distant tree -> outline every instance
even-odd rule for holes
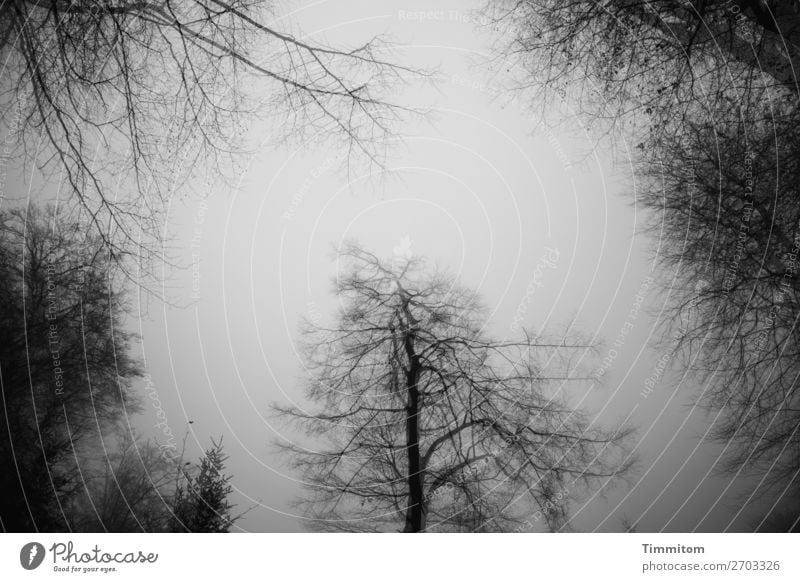
[[[154,443],[127,431],[121,424],[111,438],[107,437],[90,451],[84,451],[80,459],[83,490],[73,497],[66,513],[72,517],[73,530],[89,532],[166,532],[173,517],[174,492],[183,475],[180,461],[164,454],[161,448]]]
[[[130,352],[132,336],[122,325],[124,295],[114,276],[114,269],[96,234],[83,232],[50,207],[43,210],[32,206],[26,210],[0,211],[0,403],[0,526],[6,531],[67,531],[73,526],[65,509],[70,499],[80,491],[83,483],[74,457],[93,441],[102,429],[115,423],[123,414],[136,410],[136,400],[130,392],[131,383],[141,372]]]
[[[222,439],[217,442],[212,441],[213,446],[206,451],[196,471],[184,470],[184,479],[176,490],[173,505],[173,515],[170,526],[171,531],[180,532],[227,533],[237,518],[231,515],[232,506],[228,500],[233,489],[230,484],[231,476],[224,474],[225,461],[227,457],[223,452]]]
[[[335,288],[343,306],[333,326],[309,324],[304,332],[304,361],[308,374],[308,399],[320,410],[307,412],[305,407],[275,407],[281,418],[297,422],[310,438],[308,442],[281,445],[303,478],[309,494],[298,502],[315,529],[353,531],[507,531],[516,528],[558,530],[565,522],[568,500],[579,495],[582,483],[604,484],[624,474],[629,465],[621,460],[626,429],[604,432],[558,397],[572,370],[553,372],[561,358],[589,347],[563,339],[550,343],[529,335],[510,341],[493,340],[485,331],[484,311],[475,295],[448,278],[425,273],[421,259],[386,262],[352,244],[340,256],[349,265]],[[548,391],[545,376],[563,379],[558,390]]]

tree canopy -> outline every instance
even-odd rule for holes
[[[115,278],[113,266],[96,234],[80,232],[51,207],[44,210],[33,207],[28,211],[0,211],[0,347],[0,373],[3,427],[0,437],[0,485],[0,520],[7,531],[62,531],[71,527],[63,506],[66,500],[80,491],[82,480],[75,460],[77,452],[94,442],[102,431],[136,409],[138,400],[131,391],[132,382],[140,373],[140,366],[130,352],[132,336],[122,325],[124,294]]]
[[[304,336],[307,395],[315,411],[299,407],[277,407],[281,416],[298,422],[312,438],[308,443],[284,445],[310,494],[299,503],[314,528],[325,530],[366,531],[508,531],[518,527],[555,530],[564,525],[569,498],[577,497],[583,483],[595,482],[603,486],[623,475],[628,467],[622,446],[628,431],[624,426],[607,432],[570,407],[556,389],[547,390],[543,366],[549,360],[546,376],[553,377],[553,352],[584,350],[589,346],[560,341],[549,344],[531,335],[505,342],[491,338],[485,329],[484,311],[477,297],[449,278],[426,272],[420,259],[386,262],[356,246],[350,246],[341,254],[349,269],[335,283],[343,307],[332,326],[309,324]]]
[[[380,163],[381,153],[403,108],[387,99],[388,91],[414,72],[387,60],[389,47],[378,38],[354,47],[336,48],[313,42],[267,24],[272,4],[265,0],[166,0],[159,2],[131,0],[5,0],[0,7],[0,56],[3,62],[3,81],[0,104],[12,138],[6,142],[29,163],[33,158],[46,175],[56,177],[64,200],[81,210],[80,219],[100,236],[115,260],[131,255],[142,264],[159,257],[163,215],[171,198],[237,176],[237,156],[249,150],[246,131],[255,118],[268,119],[273,144],[289,139],[306,142],[319,136],[340,141],[347,151]]]

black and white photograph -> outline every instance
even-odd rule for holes
[[[800,489],[800,1],[791,0],[433,0],[0,0],[0,533],[0,578],[14,580],[65,576],[125,580],[192,575],[345,580],[557,576],[614,579],[799,579]],[[243,536],[180,536],[176,533],[237,533]]]

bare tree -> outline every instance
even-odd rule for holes
[[[759,125],[730,122],[720,128],[710,122],[688,125],[682,139],[674,141],[649,168],[652,181],[662,187],[644,192],[643,203],[656,211],[651,227],[660,238],[660,259],[673,283],[669,290],[673,312],[671,334],[686,370],[691,370],[702,387],[701,402],[721,412],[714,425],[713,436],[726,444],[723,468],[733,473],[755,469],[764,476],[760,487],[777,493],[800,476],[800,391],[796,385],[800,374],[800,219],[798,181],[800,152],[796,137],[800,119],[796,114]]]
[[[308,324],[304,340],[309,399],[320,411],[308,412],[298,407],[276,407],[282,417],[297,421],[310,438],[309,442],[283,444],[310,493],[299,503],[316,529],[351,531],[505,531],[518,527],[560,528],[564,521],[568,496],[576,497],[582,483],[614,479],[623,474],[629,465],[620,459],[626,428],[608,434],[557,397],[558,390],[547,391],[540,362],[556,353],[587,349],[586,345],[558,341],[549,345],[529,335],[514,341],[495,341],[485,333],[484,311],[475,295],[444,276],[425,274],[421,259],[387,263],[354,245],[341,254],[350,269],[336,284],[343,306],[333,327]],[[542,520],[538,525],[525,519],[539,509]],[[318,445],[321,436],[328,444]]]
[[[121,327],[124,296],[113,275],[113,270],[96,234],[80,232],[74,223],[62,222],[52,207],[43,212],[33,206],[28,213],[21,211],[0,212],[0,405],[0,524],[5,531],[63,531],[70,528],[70,518],[65,509],[68,500],[82,489],[82,480],[76,459],[79,451],[124,414],[136,410],[137,402],[129,388],[141,371],[129,352],[132,335]]]
[[[491,2],[494,20],[511,26],[498,55],[515,59],[523,71],[521,86],[534,91],[539,99],[563,98],[578,106],[592,124],[599,120],[635,139],[641,152],[634,156],[640,186],[636,201],[649,209],[672,316],[665,318],[670,346],[680,356],[673,360],[699,384],[700,402],[719,413],[711,435],[727,445],[720,468],[735,474],[755,470],[762,478],[753,494],[791,495],[800,472],[798,396],[796,383],[800,367],[797,332],[799,223],[797,131],[799,127],[797,70],[800,65],[800,3],[793,1],[744,0],[559,2],[544,0]]]
[[[564,99],[589,116],[589,125],[597,129],[612,127],[635,132],[645,149],[652,149],[662,137],[679,133],[685,119],[713,118],[718,112],[766,101],[776,108],[793,107],[799,93],[796,71],[800,70],[800,14],[798,1],[730,0],[657,0],[653,1],[625,0],[559,2],[555,0],[489,0],[486,14],[498,30],[504,31],[497,45],[497,57],[504,65],[500,70],[520,70],[516,85],[543,104]]]
[[[183,478],[181,460],[165,455],[158,445],[131,432],[129,428],[120,423],[102,440],[96,439],[91,448],[83,447],[79,458],[81,486],[79,492],[70,499],[66,512],[70,518],[73,530],[87,532],[168,532],[168,526],[174,515],[175,491]]]
[[[186,460],[186,439],[179,455],[166,454],[164,448],[132,431],[127,423],[120,422],[90,446],[82,447],[76,461],[80,467],[81,490],[70,498],[64,507],[73,531],[92,532],[201,532],[214,533],[227,532],[240,515],[231,515],[232,506],[228,498],[232,491],[231,476],[224,474],[225,457],[221,439],[205,452],[197,464]]]
[[[378,39],[351,48],[339,49],[312,43],[264,23],[271,3],[264,0],[165,0],[161,2],[130,0],[3,0],[0,6],[0,55],[2,59],[2,108],[7,126],[13,127],[21,153],[64,183],[65,197],[82,210],[81,219],[102,237],[114,260],[131,253],[141,261],[157,256],[159,248],[148,244],[162,236],[161,217],[167,203],[183,184],[193,189],[204,188],[204,179],[235,175],[234,156],[247,148],[244,134],[253,113],[272,120],[273,142],[292,138],[300,143],[317,134],[344,139],[347,150],[380,162],[380,149],[391,136],[391,127],[403,108],[386,100],[384,92],[411,71],[385,60],[387,47]]]

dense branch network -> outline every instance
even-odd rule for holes
[[[611,480],[625,472],[620,446],[628,430],[606,433],[546,391],[537,362],[550,350],[585,350],[591,346],[556,342],[548,346],[539,338],[527,337],[517,341],[494,341],[483,332],[482,309],[476,297],[446,277],[425,275],[418,260],[389,265],[356,246],[343,253],[353,269],[338,281],[337,292],[345,302],[335,327],[308,326],[305,337],[309,400],[318,411],[310,413],[295,407],[278,407],[280,414],[297,421],[311,438],[308,443],[284,444],[310,493],[300,504],[316,529],[371,531],[504,531],[519,527],[539,509],[540,523],[529,527],[557,529],[565,523],[567,490],[575,497],[581,484],[593,480]]]
[[[503,70],[521,71],[515,84],[542,102],[563,101],[589,115],[588,127],[632,130],[652,148],[663,137],[677,134],[689,119],[714,118],[718,111],[752,103],[770,103],[777,108],[792,106],[800,91],[797,80],[800,69],[800,14],[797,1],[778,2],[721,0],[609,0],[605,1],[499,0],[488,2],[487,13],[493,25],[505,32],[498,41],[497,58],[504,62]]]
[[[627,0],[553,2],[549,0],[505,1],[491,2],[495,22],[510,25],[498,57],[515,59],[523,71],[520,86],[535,91],[538,97],[565,99],[587,116],[588,126],[599,120],[639,145],[634,157],[637,174],[637,203],[648,209],[658,262],[664,267],[666,349],[675,352],[681,383],[696,384],[699,403],[718,411],[710,433],[725,445],[718,467],[736,475],[755,471],[760,477],[750,499],[761,497],[766,489],[796,498],[800,479],[800,391],[796,388],[800,370],[798,344],[800,223],[798,145],[800,122],[798,75],[800,68],[800,4],[795,0],[661,0],[644,2]]]
[[[4,0],[0,6],[0,46],[4,119],[19,153],[49,171],[65,190],[63,197],[80,207],[82,220],[100,233],[114,259],[131,253],[147,260],[157,254],[165,206],[181,186],[197,191],[236,175],[235,155],[247,151],[246,134],[253,114],[269,119],[273,143],[292,138],[300,142],[317,135],[342,138],[346,150],[380,164],[381,151],[391,137],[393,124],[405,109],[386,100],[381,93],[415,72],[384,60],[385,48],[378,38],[346,51],[311,43],[264,24],[268,4],[262,0],[166,0],[159,2],[132,0]]]

